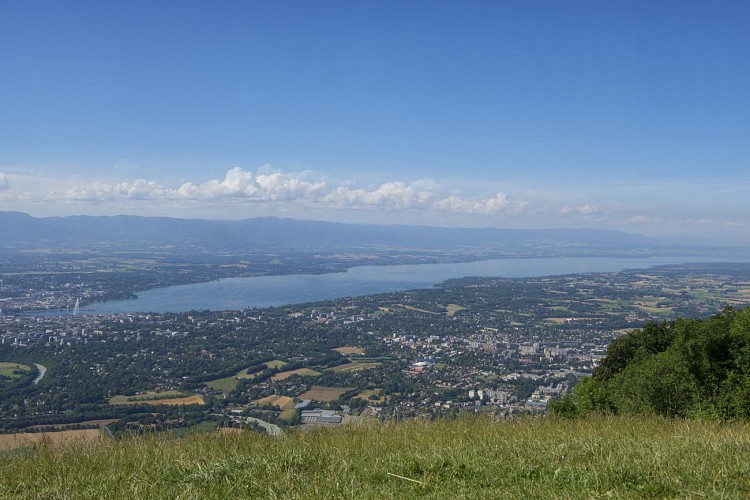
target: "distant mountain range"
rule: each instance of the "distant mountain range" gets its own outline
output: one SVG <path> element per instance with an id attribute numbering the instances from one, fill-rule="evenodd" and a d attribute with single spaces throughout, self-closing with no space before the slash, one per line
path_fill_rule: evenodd
<path id="1" fill-rule="evenodd" d="M 77 216 L 36 218 L 21 212 L 0 212 L 0 246 L 7 248 L 52 247 L 71 249 L 107 245 L 134 248 L 170 247 L 181 250 L 220 251 L 231 252 L 277 250 L 338 250 L 372 248 L 408 248 L 418 250 L 460 250 L 478 249 L 515 252 L 533 248 L 586 249 L 602 252 L 653 249 L 669 247 L 669 242 L 640 235 L 608 230 L 572 229 L 528 229 L 454 228 L 419 226 L 351 224 L 266 217 L 240 220 L 212 220 L 130 216 Z"/>

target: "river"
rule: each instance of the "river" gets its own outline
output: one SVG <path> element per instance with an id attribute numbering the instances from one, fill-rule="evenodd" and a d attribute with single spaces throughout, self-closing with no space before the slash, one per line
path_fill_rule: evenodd
<path id="1" fill-rule="evenodd" d="M 647 268 L 654 265 L 696 262 L 748 261 L 748 259 L 721 259 L 697 256 L 661 256 L 641 258 L 572 257 L 519 259 L 499 259 L 462 263 L 373 266 L 354 267 L 345 272 L 317 275 L 303 274 L 221 279 L 213 282 L 167 287 L 139 292 L 136 299 L 105 302 L 82 308 L 81 312 L 91 314 L 108 314 L 142 312 L 182 312 L 194 310 L 221 310 L 270 307 L 419 288 L 428 288 L 447 279 L 466 277 L 490 277 L 519 278 L 589 272 L 612 272 L 636 268 Z"/>

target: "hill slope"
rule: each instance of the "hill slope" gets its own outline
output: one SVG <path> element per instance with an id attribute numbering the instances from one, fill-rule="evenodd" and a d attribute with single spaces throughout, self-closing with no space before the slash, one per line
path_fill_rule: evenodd
<path id="1" fill-rule="evenodd" d="M 750 496 L 750 426 L 746 423 L 719 423 L 654 418 L 596 417 L 575 420 L 555 419 L 526 419 L 500 422 L 476 417 L 450 421 L 386 423 L 295 433 L 280 439 L 254 433 L 201 435 L 182 439 L 141 437 L 57 450 L 48 446 L 29 453 L 0 456 L 0 496 L 19 498 L 44 497 L 129 498 L 401 498 L 483 498 L 704 497 L 740 498 Z"/>

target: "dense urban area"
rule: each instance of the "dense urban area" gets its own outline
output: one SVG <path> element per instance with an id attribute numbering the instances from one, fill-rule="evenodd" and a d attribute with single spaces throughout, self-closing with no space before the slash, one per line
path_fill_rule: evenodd
<path id="1" fill-rule="evenodd" d="M 642 270 L 515 279 L 473 278 L 450 280 L 432 288 L 265 309 L 100 315 L 78 314 L 69 304 L 66 312 L 45 313 L 46 305 L 24 313 L 29 294 L 19 294 L 13 273 L 3 274 L 0 326 L 0 417 L 4 433 L 104 427 L 109 434 L 162 430 L 184 432 L 221 427 L 245 427 L 277 433 L 285 426 L 342 425 L 362 419 L 398 419 L 455 415 L 464 412 L 509 416 L 544 411 L 550 399 L 565 394 L 578 379 L 592 372 L 612 339 L 646 324 L 681 317 L 708 317 L 728 307 L 740 308 L 750 303 L 750 264 L 694 264 L 661 266 Z M 40 294 L 91 287 L 85 280 L 64 282 L 50 273 L 18 274 L 25 279 L 49 280 L 55 287 L 35 288 Z M 113 282 L 130 272 L 111 271 Z"/>

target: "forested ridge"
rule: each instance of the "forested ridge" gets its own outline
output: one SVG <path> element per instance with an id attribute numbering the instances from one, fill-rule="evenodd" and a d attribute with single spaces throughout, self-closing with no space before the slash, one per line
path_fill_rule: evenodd
<path id="1" fill-rule="evenodd" d="M 655 414 L 672 417 L 701 417 L 729 419 L 750 417 L 750 308 L 738 311 L 728 307 L 721 313 L 707 319 L 679 319 L 673 322 L 653 323 L 616 339 L 610 344 L 606 356 L 590 377 L 583 379 L 574 389 L 572 394 L 552 403 L 551 410 L 555 413 L 572 416 L 596 412 L 623 414 Z"/>

